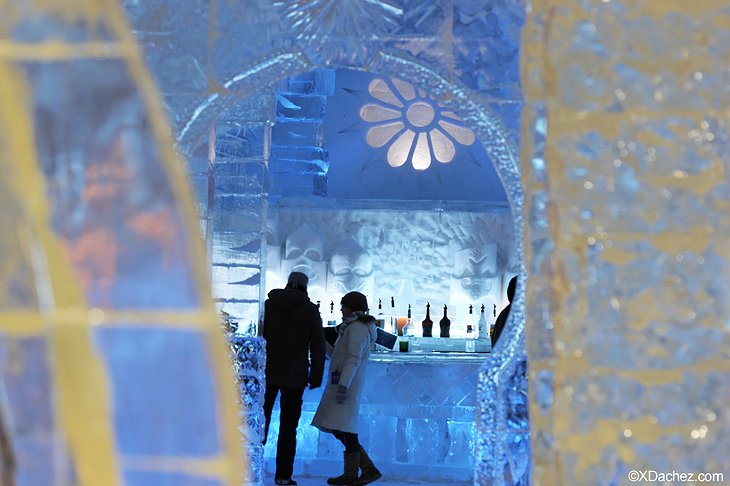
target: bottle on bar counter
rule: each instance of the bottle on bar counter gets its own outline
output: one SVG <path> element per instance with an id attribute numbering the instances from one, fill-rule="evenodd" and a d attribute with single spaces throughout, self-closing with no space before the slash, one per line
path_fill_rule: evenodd
<path id="1" fill-rule="evenodd" d="M 378 313 L 376 317 L 376 326 L 379 328 L 384 329 L 385 327 L 385 317 L 382 310 L 382 301 L 380 298 L 378 301 Z"/>
<path id="2" fill-rule="evenodd" d="M 485 315 L 485 307 L 482 303 L 481 312 L 477 327 L 477 339 L 488 339 L 489 335 L 488 326 Z"/>
<path id="3" fill-rule="evenodd" d="M 395 309 L 395 305 L 394 298 L 395 297 L 391 296 L 391 301 L 390 324 L 390 329 L 389 331 L 393 334 L 398 334 L 397 327 L 397 319 Z"/>
<path id="4" fill-rule="evenodd" d="M 433 322 L 430 317 L 430 303 L 427 302 L 426 309 L 426 314 L 425 318 L 422 322 L 422 337 L 432 337 Z"/>
<path id="5" fill-rule="evenodd" d="M 403 326 L 402 333 L 403 336 L 413 336 L 415 333 L 414 324 L 412 320 L 411 306 L 409 303 L 407 311 L 407 320 Z"/>
<path id="6" fill-rule="evenodd" d="M 468 339 L 472 339 L 475 337 L 474 332 L 474 328 L 475 328 L 474 324 L 473 311 L 473 305 L 469 305 L 469 311 L 468 320 L 466 326 L 466 338 Z"/>
<path id="7" fill-rule="evenodd" d="M 494 327 L 496 323 L 496 318 L 497 314 L 496 309 L 496 304 L 493 304 L 493 318 L 490 326 L 489 333 L 490 342 L 491 344 L 491 339 L 493 335 L 494 331 Z"/>
<path id="8" fill-rule="evenodd" d="M 337 322 L 334 315 L 334 303 L 335 302 L 331 301 L 330 306 L 330 317 L 328 321 L 327 325 L 333 327 L 337 325 Z"/>
<path id="9" fill-rule="evenodd" d="M 447 314 L 447 307 L 448 306 L 444 305 L 444 313 L 443 318 L 439 321 L 440 329 L 440 337 L 444 337 L 448 338 L 450 335 L 450 328 L 451 322 Z"/>

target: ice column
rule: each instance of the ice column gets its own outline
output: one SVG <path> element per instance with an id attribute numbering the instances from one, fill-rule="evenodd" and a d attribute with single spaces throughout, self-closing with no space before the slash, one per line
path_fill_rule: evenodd
<path id="1" fill-rule="evenodd" d="M 329 166 L 329 154 L 324 148 L 324 120 L 326 112 L 327 96 L 334 94 L 335 74 L 334 69 L 317 69 L 310 72 L 289 78 L 280 82 L 277 92 L 276 113 L 275 123 L 272 129 L 271 159 L 269 169 L 270 194 L 274 196 L 324 196 L 327 192 L 327 173 Z"/>

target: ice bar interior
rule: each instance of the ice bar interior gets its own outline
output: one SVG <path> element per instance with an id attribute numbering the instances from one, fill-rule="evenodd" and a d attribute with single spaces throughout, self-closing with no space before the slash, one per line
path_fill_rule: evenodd
<path id="1" fill-rule="evenodd" d="M 261 275 L 226 246 L 214 244 L 221 221 L 239 216 L 239 207 L 229 201 L 240 197 L 240 189 L 225 174 L 216 185 L 218 206 L 200 208 L 214 227 L 212 249 L 214 294 L 222 311 L 238 323 L 243 334 L 254 335 L 261 320 L 258 294 L 242 300 L 245 286 L 260 282 L 260 292 L 283 287 L 291 270 L 309 275 L 309 298 L 318 304 L 326 326 L 339 322 L 339 301 L 345 293 L 356 290 L 367 294 L 373 315 L 383 313 L 387 330 L 399 335 L 395 322 L 411 314 L 413 323 L 398 340 L 409 340 L 411 354 L 398 355 L 378 346 L 379 355 L 372 357 L 362 420 L 369 425 L 361 437 L 390 477 L 469 481 L 473 477 L 477 411 L 476 387 L 480 366 L 488 359 L 489 339 L 476 340 L 477 323 L 483 313 L 488 327 L 507 303 L 506 283 L 519 272 L 520 263 L 508 198 L 493 162 L 472 129 L 428 92 L 391 75 L 343 69 L 318 69 L 282 80 L 276 85 L 274 123 L 257 131 L 238 120 L 239 106 L 220 116 L 201 153 L 214 153 L 216 176 L 237 170 L 251 151 L 268 148 L 268 191 L 262 211 L 263 233 Z M 324 475 L 335 466 L 340 453 L 336 441 L 309 425 L 322 390 L 306 393 L 297 458 L 307 473 Z M 437 327 L 444 311 L 451 321 L 449 338 L 422 338 L 421 324 L 429 304 Z M 279 424 L 273 423 L 263 457 L 265 469 L 271 475 Z M 521 460 L 514 461 L 523 475 L 529 461 L 525 438 L 521 442 Z M 200 172 L 207 171 L 211 157 L 200 161 Z M 433 356 L 433 352 L 450 353 L 446 356 Z M 197 198 L 205 203 L 206 191 Z"/>
<path id="2" fill-rule="evenodd" d="M 474 338 L 482 309 L 490 324 L 507 303 L 505 290 L 508 280 L 520 271 L 512 218 L 505 190 L 484 147 L 459 117 L 440 106 L 434 96 L 402 80 L 387 75 L 349 70 L 320 69 L 283 80 L 277 85 L 275 123 L 260 136 L 270 138 L 269 180 L 265 225 L 264 266 L 265 291 L 283 287 L 290 271 L 300 271 L 310 276 L 308 291 L 312 302 L 319 302 L 325 324 L 339 322 L 339 300 L 345 293 L 356 290 L 367 294 L 374 315 L 381 311 L 388 321 L 412 315 L 411 356 L 397 356 L 386 353 L 373 357 L 363 419 L 370 429 L 361 435 L 390 477 L 470 480 L 473 474 L 476 427 L 476 384 L 480 367 L 488 355 L 462 356 Z M 335 441 L 309 425 L 322 391 L 306 393 L 297 458 L 311 474 L 324 474 L 336 464 L 340 453 Z M 241 290 L 230 282 L 246 283 L 246 269 L 212 247 L 214 290 L 222 310 L 250 331 L 260 316 L 244 314 L 251 307 L 240 300 Z M 247 135 L 237 120 L 235 108 L 216 123 L 215 166 L 238 165 Z M 450 339 L 419 339 L 427 304 L 431 305 L 437 326 L 445 306 L 450 320 Z M 275 457 L 278 424 L 274 422 L 264 455 L 266 465 Z M 486 351 L 490 344 L 484 338 L 470 350 Z M 431 350 L 452 351 L 452 356 L 428 357 Z"/>
<path id="3" fill-rule="evenodd" d="M 417 324 L 428 303 L 435 321 L 443 304 L 454 319 L 454 338 L 403 336 L 411 350 L 373 352 L 363 411 L 363 440 L 392 480 L 502 485 L 616 484 L 692 471 L 717 484 L 727 478 L 728 423 L 728 172 L 727 55 L 730 14 L 724 2 L 537 1 L 367 0 L 205 1 L 4 1 L 0 26 L 0 228 L 0 329 L 0 484 L 156 485 L 263 485 L 271 474 L 273 441 L 261 446 L 265 348 L 258 334 L 263 299 L 291 268 L 306 269 L 318 283 L 313 289 L 325 315 L 345 288 L 361 288 L 398 318 L 410 307 Z M 521 278 L 508 325 L 494 350 L 467 347 L 468 310 L 504 306 L 504 283 L 513 274 Z M 322 477 L 339 469 L 339 446 L 306 425 L 319 396 L 315 390 L 306 396 L 296 470 Z"/>

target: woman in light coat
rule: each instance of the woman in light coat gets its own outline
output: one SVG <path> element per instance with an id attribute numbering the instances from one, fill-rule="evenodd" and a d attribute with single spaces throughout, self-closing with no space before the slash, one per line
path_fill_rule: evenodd
<path id="1" fill-rule="evenodd" d="M 338 327 L 338 334 L 331 357 L 330 371 L 323 394 L 312 423 L 316 427 L 325 432 L 331 433 L 345 445 L 344 460 L 344 472 L 341 476 L 327 479 L 329 485 L 349 485 L 362 486 L 378 479 L 382 476 L 358 441 L 359 423 L 359 410 L 367 362 L 370 354 L 371 344 L 375 342 L 377 335 L 374 317 L 367 314 L 368 306 L 366 296 L 358 292 L 350 292 L 341 299 L 341 307 L 343 321 Z M 358 477 L 358 469 L 362 469 L 362 474 Z"/>

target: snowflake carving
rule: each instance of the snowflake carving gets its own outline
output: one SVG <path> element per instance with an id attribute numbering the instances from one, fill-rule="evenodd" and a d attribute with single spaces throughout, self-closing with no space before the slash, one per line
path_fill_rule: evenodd
<path id="1" fill-rule="evenodd" d="M 413 167 L 417 170 L 426 170 L 434 160 L 443 163 L 450 163 L 456 155 L 456 144 L 467 146 L 472 145 L 476 139 L 473 131 L 466 127 L 461 119 L 455 113 L 445 110 L 437 101 L 409 83 L 393 78 L 388 81 L 379 78 L 372 81 L 367 89 L 376 102 L 366 104 L 360 108 L 360 116 L 364 121 L 374 124 L 368 131 L 366 137 L 367 143 L 372 147 L 378 148 L 390 144 L 387 154 L 387 163 L 393 167 L 400 167 L 410 160 Z"/>
<path id="2" fill-rule="evenodd" d="M 392 0 L 298 0 L 294 1 L 275 1 L 273 5 L 284 10 L 284 18 L 288 21 L 290 29 L 297 33 L 297 38 L 311 40 L 329 37 L 339 37 L 356 39 L 369 38 L 384 32 L 398 25 L 398 19 L 403 15 L 403 9 Z"/>

